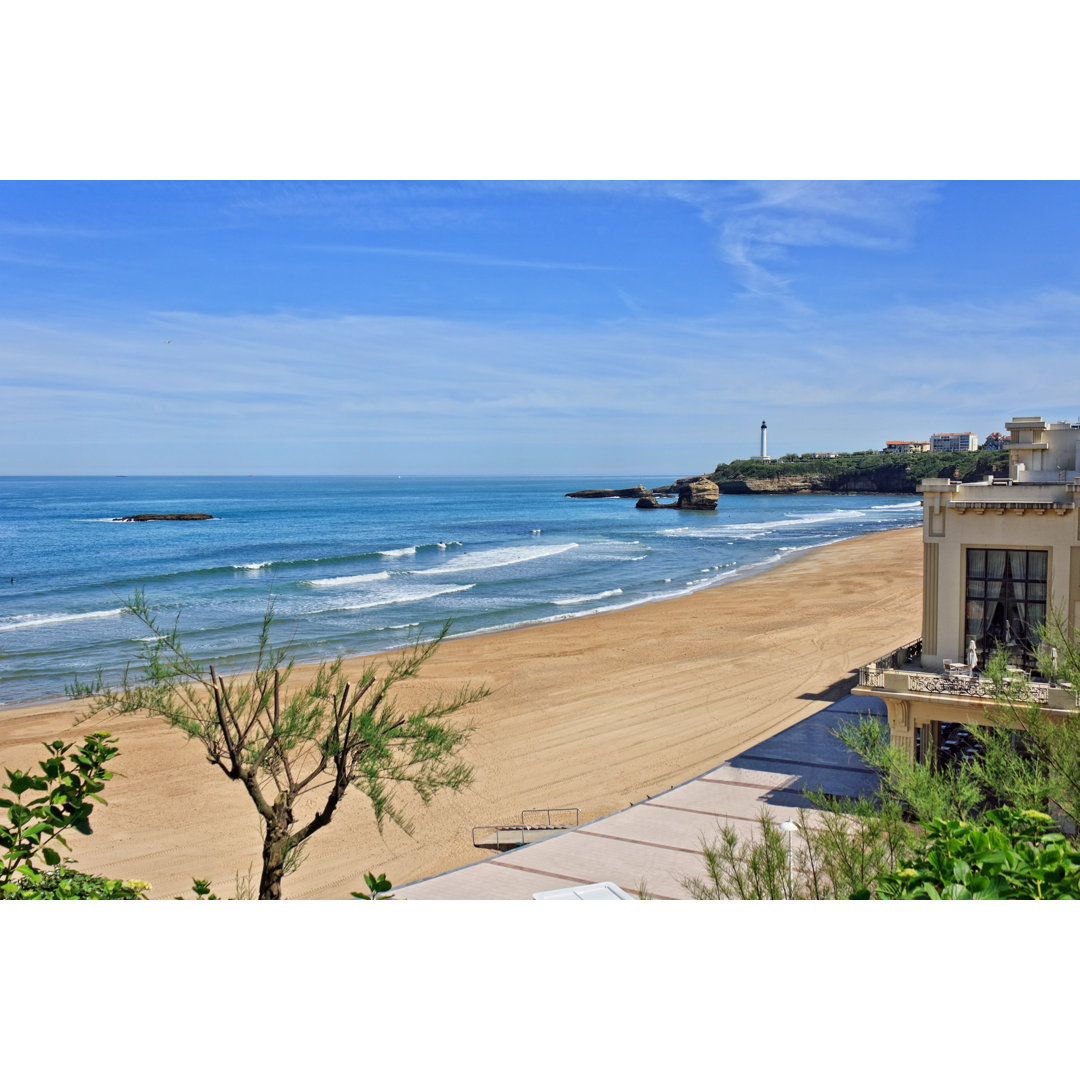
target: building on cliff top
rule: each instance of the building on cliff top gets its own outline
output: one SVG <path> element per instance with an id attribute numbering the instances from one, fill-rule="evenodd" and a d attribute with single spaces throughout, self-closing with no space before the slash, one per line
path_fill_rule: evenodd
<path id="1" fill-rule="evenodd" d="M 880 697 L 886 702 L 892 743 L 919 761 L 939 760 L 948 741 L 966 724 L 985 720 L 983 709 L 992 704 L 992 684 L 978 672 L 998 647 L 1006 649 L 1011 665 L 1032 675 L 1028 692 L 1051 715 L 1064 715 L 1078 707 L 1074 689 L 1046 683 L 1036 673 L 1040 626 L 1055 612 L 1071 632 L 1080 628 L 1080 424 L 1044 422 L 1040 417 L 1015 417 L 1006 426 L 1010 432 L 1010 478 L 961 483 L 939 478 L 922 480 L 924 568 L 922 638 L 862 668 L 855 693 Z M 975 669 L 967 663 L 973 644 Z"/>
<path id="2" fill-rule="evenodd" d="M 930 451 L 935 452 L 957 452 L 962 451 L 973 452 L 978 450 L 978 441 L 976 435 L 971 431 L 966 432 L 933 434 L 930 439 Z"/>
<path id="3" fill-rule="evenodd" d="M 882 452 L 887 453 L 907 453 L 928 452 L 930 449 L 930 442 L 922 440 L 905 441 L 901 440 L 888 440 Z"/>

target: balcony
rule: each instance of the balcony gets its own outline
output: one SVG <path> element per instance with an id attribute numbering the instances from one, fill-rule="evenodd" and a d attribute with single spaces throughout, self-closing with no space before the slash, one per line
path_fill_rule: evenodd
<path id="1" fill-rule="evenodd" d="M 860 668 L 858 686 L 870 688 L 884 688 L 885 672 L 909 667 L 913 669 L 922 652 L 922 639 L 918 639 L 892 651 Z"/>
<path id="2" fill-rule="evenodd" d="M 974 673 L 965 664 L 954 664 L 944 672 L 924 671 L 919 662 L 922 652 L 921 639 L 898 648 L 859 669 L 857 692 L 884 696 L 925 694 L 977 700 L 994 703 L 995 689 L 992 679 Z M 1015 680 L 1006 680 L 1006 686 L 1016 689 L 1018 701 L 1045 705 L 1050 711 L 1074 711 L 1080 702 L 1074 689 L 1067 684 L 1054 684 L 1017 669 Z"/>

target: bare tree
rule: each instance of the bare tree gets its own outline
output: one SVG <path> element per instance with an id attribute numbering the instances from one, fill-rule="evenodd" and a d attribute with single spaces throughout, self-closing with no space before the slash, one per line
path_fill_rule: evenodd
<path id="1" fill-rule="evenodd" d="M 464 686 L 456 694 L 404 710 L 395 705 L 391 691 L 402 682 L 416 676 L 444 639 L 448 626 L 428 642 L 415 641 L 409 649 L 387 663 L 381 675 L 372 664 L 352 683 L 344 678 L 341 659 L 320 665 L 310 683 L 286 690 L 293 663 L 285 649 L 270 646 L 274 604 L 269 603 L 259 636 L 257 664 L 249 675 L 226 677 L 191 656 L 182 641 L 176 620 L 171 630 L 163 630 L 139 589 L 125 609 L 148 627 L 152 638 L 143 644 L 137 678 L 127 669 L 118 688 L 105 688 L 100 675 L 94 686 L 77 683 L 67 688 L 72 697 L 92 697 L 85 716 L 146 712 L 203 743 L 209 761 L 244 786 L 262 821 L 263 841 L 259 899 L 281 899 L 282 878 L 295 864 L 303 844 L 330 821 L 350 786 L 369 797 L 380 832 L 387 819 L 409 832 L 412 826 L 394 799 L 400 788 L 412 789 L 426 805 L 442 789 L 459 790 L 471 783 L 472 771 L 457 755 L 467 741 L 471 729 L 450 724 L 446 718 L 487 695 L 487 689 Z M 299 800 L 317 795 L 307 820 L 299 820 Z"/>

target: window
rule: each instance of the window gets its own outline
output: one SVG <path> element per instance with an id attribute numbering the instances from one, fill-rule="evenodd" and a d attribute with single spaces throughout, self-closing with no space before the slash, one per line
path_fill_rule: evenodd
<path id="1" fill-rule="evenodd" d="M 1007 651 L 1010 663 L 1020 666 L 1030 665 L 1039 642 L 1038 629 L 1046 621 L 1048 551 L 967 549 L 965 643 L 975 640 L 980 664 L 984 664 L 999 645 Z"/>

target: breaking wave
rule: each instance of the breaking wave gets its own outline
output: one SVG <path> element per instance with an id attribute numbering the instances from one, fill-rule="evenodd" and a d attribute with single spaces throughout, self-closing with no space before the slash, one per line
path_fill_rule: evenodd
<path id="1" fill-rule="evenodd" d="M 575 541 L 567 544 L 542 547 L 533 546 L 510 548 L 499 548 L 461 555 L 440 566 L 410 572 L 419 575 L 428 575 L 476 571 L 495 568 L 561 554 L 579 546 Z"/>
<path id="2" fill-rule="evenodd" d="M 0 631 L 7 631 L 52 624 L 106 618 L 117 617 L 124 613 L 124 607 L 111 609 L 81 613 L 59 614 L 50 615 L 38 614 L 29 614 L 0 618 Z"/>

